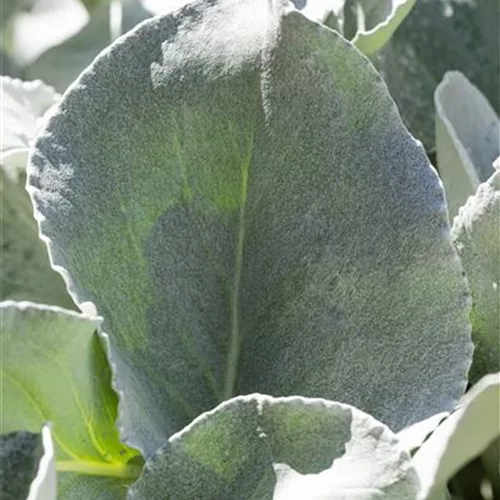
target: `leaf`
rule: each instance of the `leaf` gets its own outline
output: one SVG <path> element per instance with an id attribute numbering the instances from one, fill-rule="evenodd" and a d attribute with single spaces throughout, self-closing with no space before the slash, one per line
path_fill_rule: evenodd
<path id="1" fill-rule="evenodd" d="M 63 309 L 24 302 L 7 301 L 0 304 L 2 319 L 2 364 L 0 368 L 2 402 L 0 432 L 5 433 L 20 428 L 33 432 L 44 422 L 51 421 L 54 425 L 53 432 L 58 470 L 59 498 L 63 500 L 86 498 L 86 485 L 91 489 L 99 485 L 100 493 L 90 498 L 115 499 L 124 498 L 125 487 L 138 475 L 139 466 L 126 464 L 138 453 L 119 442 L 115 424 L 117 400 L 110 386 L 110 374 L 105 355 L 95 331 L 99 321 Z"/>
<path id="2" fill-rule="evenodd" d="M 352 41 L 362 53 L 369 54 L 378 51 L 387 42 L 399 25 L 409 13 L 416 0 L 380 0 L 376 1 L 370 0 L 292 0 L 293 4 L 303 15 L 312 20 L 323 24 L 337 31 Z M 155 0 L 149 0 L 152 4 Z"/>
<path id="3" fill-rule="evenodd" d="M 349 8 L 349 10 L 354 11 L 356 18 L 356 30 L 353 42 L 360 51 L 368 55 L 379 51 L 388 41 L 399 26 L 410 12 L 417 0 L 357 0 L 351 1 L 347 0 L 346 4 Z"/>
<path id="4" fill-rule="evenodd" d="M 452 236 L 469 281 L 473 302 L 473 308 L 471 316 L 475 348 L 473 362 L 468 379 L 473 383 L 485 374 L 500 371 L 500 317 L 499 313 L 500 295 L 499 287 L 500 283 L 500 170 L 496 170 L 487 182 L 480 185 L 475 196 L 470 197 L 455 219 L 452 231 Z"/>
<path id="5" fill-rule="evenodd" d="M 112 40 L 112 35 L 110 29 L 110 9 L 107 3 L 96 7 L 92 14 L 89 23 L 85 25 L 83 29 L 62 44 L 46 52 L 27 68 L 25 74 L 27 78 L 39 78 L 52 85 L 60 91 L 64 91 L 93 60 Z M 122 29 L 124 33 L 151 15 L 143 9 L 138 0 L 121 0 L 123 10 Z"/>
<path id="6" fill-rule="evenodd" d="M 490 482 L 493 492 L 493 498 L 498 498 L 500 495 L 500 436 L 486 448 L 482 454 L 481 461 L 487 474 L 487 477 Z"/>
<path id="7" fill-rule="evenodd" d="M 49 426 L 45 425 L 40 433 L 34 433 L 23 431 L 12 432 L 0 436 L 0 497 L 4 500 L 56 500 L 56 474 L 54 458 L 54 450 Z"/>
<path id="8" fill-rule="evenodd" d="M 500 120 L 482 93 L 459 72 L 447 72 L 437 88 L 435 94 L 436 118 L 436 142 L 438 169 L 445 188 L 449 212 L 451 221 L 457 215 L 460 207 L 464 205 L 468 197 L 475 193 L 480 183 L 486 181 L 493 173 L 492 163 L 500 154 Z M 463 104 L 457 106 L 457 101 Z"/>
<path id="9" fill-rule="evenodd" d="M 409 466 L 410 458 L 399 446 L 395 435 L 386 427 L 368 415 L 350 406 L 318 399 L 305 399 L 300 397 L 274 398 L 256 394 L 235 398 L 202 415 L 180 432 L 171 437 L 168 443 L 149 459 L 141 476 L 129 491 L 128 500 L 137 500 L 159 498 L 180 500 L 198 498 L 221 500 L 240 498 L 266 500 L 285 500 L 298 499 L 323 500 L 414 499 L 418 489 L 415 473 Z"/>
<path id="10" fill-rule="evenodd" d="M 414 456 L 413 464 L 417 471 L 420 479 L 421 489 L 418 500 L 427 499 L 446 484 L 450 478 L 471 460 L 480 454 L 494 439 L 500 435 L 499 410 L 500 406 L 500 372 L 485 377 L 467 393 L 460 408 L 442 423 Z"/>
<path id="11" fill-rule="evenodd" d="M 72 308 L 77 308 L 68 293 L 61 277 L 51 267 L 49 260 L 46 245 L 39 239 L 37 224 L 33 217 L 33 208 L 29 198 L 22 184 L 11 179 L 0 168 L 0 193 L 1 197 L 0 226 L 1 249 L 0 254 L 0 299 L 43 301 L 56 305 Z"/>
<path id="12" fill-rule="evenodd" d="M 24 172 L 26 168 L 29 147 L 37 132 L 46 113 L 60 98 L 53 88 L 46 85 L 41 80 L 27 82 L 1 75 L 0 80 L 2 95 L 0 103 L 0 118 L 2 122 L 2 132 L 0 140 L 0 163 L 7 174 L 16 180 L 20 172 Z"/>
<path id="13" fill-rule="evenodd" d="M 54 447 L 51 434 L 50 426 L 46 425 L 42 429 L 41 436 L 44 453 L 39 462 L 37 475 L 31 485 L 27 500 L 56 500 L 57 496 L 57 484 Z"/>
<path id="14" fill-rule="evenodd" d="M 384 78 L 405 122 L 413 134 L 424 143 L 427 151 L 435 150 L 435 133 L 433 96 L 436 88 L 446 72 L 452 69 L 462 72 L 485 96 L 498 113 L 500 106 L 500 46 L 498 39 L 500 18 L 498 14 L 499 5 L 498 0 L 465 1 L 461 0 L 419 0 L 385 47 L 374 58 L 374 62 Z"/>
<path id="15" fill-rule="evenodd" d="M 172 435 L 209 408 L 238 394 L 300 395 L 343 401 L 371 413 L 396 431 L 436 413 L 451 409 L 463 392 L 471 356 L 468 291 L 450 237 L 443 191 L 421 148 L 406 131 L 380 77 L 360 53 L 336 33 L 310 21 L 289 6 L 260 0 L 218 0 L 191 4 L 176 13 L 147 22 L 120 40 L 94 62 L 67 94 L 34 148 L 31 158 L 29 184 L 38 219 L 52 255 L 80 306 L 93 307 L 104 317 L 103 330 L 108 335 L 119 394 L 121 438 L 150 455 Z"/>
<path id="16" fill-rule="evenodd" d="M 69 296 L 61 277 L 51 269 L 46 247 L 39 238 L 37 225 L 33 217 L 33 208 L 24 187 L 27 161 L 29 148 L 44 118 L 53 105 L 60 100 L 60 95 L 41 81 L 25 82 L 7 77 L 0 77 L 2 96 L 0 107 L 1 121 L 3 125 L 0 144 L 0 189 L 1 199 L 0 222 L 1 247 L 0 258 L 0 299 L 17 299 L 47 302 L 65 307 L 76 308 Z"/>
<path id="17" fill-rule="evenodd" d="M 401 446 L 410 453 L 417 451 L 420 447 L 444 419 L 449 416 L 449 412 L 441 412 L 441 413 L 434 415 L 427 419 L 416 423 L 404 429 L 397 433 L 397 436 Z"/>
<path id="18" fill-rule="evenodd" d="M 0 497 L 3 500 L 16 500 L 28 497 L 30 485 L 36 476 L 39 462 L 43 454 L 43 447 L 40 434 L 25 432 L 12 432 L 4 435 L 0 435 Z"/>
<path id="19" fill-rule="evenodd" d="M 88 22 L 88 14 L 85 8 L 79 0 L 37 0 L 32 2 L 32 8 L 25 12 L 19 12 L 9 20 L 10 39 L 8 44 L 9 48 L 9 54 L 14 58 L 15 62 L 23 66 L 28 65 L 47 50 L 62 43 L 81 29 Z"/>

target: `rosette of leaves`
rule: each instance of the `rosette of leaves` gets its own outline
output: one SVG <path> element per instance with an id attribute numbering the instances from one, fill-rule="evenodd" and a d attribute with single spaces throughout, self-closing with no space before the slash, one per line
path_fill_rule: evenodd
<path id="1" fill-rule="evenodd" d="M 102 335 L 113 372 L 113 384 L 119 395 L 118 429 L 122 441 L 140 450 L 147 461 L 136 484 L 137 466 L 121 456 L 121 444 L 108 426 L 114 415 L 82 419 L 83 444 L 94 459 L 103 462 L 88 477 L 103 479 L 97 489 L 112 498 L 236 498 L 289 498 L 296 492 L 311 492 L 318 498 L 415 499 L 420 489 L 416 469 L 393 433 L 439 412 L 452 410 L 464 391 L 472 352 L 469 321 L 470 298 L 450 233 L 443 190 L 420 145 L 407 132 L 381 78 L 355 47 L 330 29 L 307 19 L 288 2 L 257 0 L 201 0 L 142 24 L 102 53 L 68 90 L 31 150 L 28 185 L 43 239 L 47 242 L 51 258 L 81 309 L 103 316 Z M 106 408 L 99 393 L 111 391 L 97 379 L 85 391 L 88 407 Z M 117 482 L 116 470 L 126 471 L 126 482 L 109 491 L 103 478 Z M 60 474 L 83 472 L 67 465 L 72 456 L 61 455 Z M 82 340 L 88 360 L 93 359 L 88 326 Z M 110 442 L 98 440 L 104 420 Z M 84 382 L 96 370 L 87 361 Z M 78 448 L 76 458 L 86 457 Z"/>

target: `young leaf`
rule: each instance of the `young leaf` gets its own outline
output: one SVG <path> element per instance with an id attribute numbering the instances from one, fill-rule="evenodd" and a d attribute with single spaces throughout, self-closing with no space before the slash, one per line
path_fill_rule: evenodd
<path id="1" fill-rule="evenodd" d="M 475 196 L 470 197 L 455 219 L 452 231 L 452 236 L 468 278 L 472 294 L 473 306 L 471 317 L 475 348 L 473 362 L 469 375 L 469 380 L 474 383 L 485 374 L 500 371 L 500 264 L 500 170 L 496 170 L 487 182 L 480 185 Z"/>
<path id="2" fill-rule="evenodd" d="M 208 500 L 232 500 L 236 498 L 253 498 L 261 500 L 289 500 L 293 498 L 313 500 L 370 499 L 414 500 L 418 490 L 418 479 L 409 465 L 411 457 L 401 449 L 396 437 L 389 429 L 368 415 L 350 406 L 323 400 L 296 397 L 284 398 L 273 398 L 261 395 L 237 397 L 200 416 L 185 429 L 171 437 L 168 443 L 149 459 L 139 479 L 129 490 L 128 500 L 170 499 L 185 500 L 200 498 Z"/>
<path id="3" fill-rule="evenodd" d="M 443 191 L 420 146 L 406 131 L 379 75 L 359 52 L 333 31 L 307 19 L 282 0 L 214 0 L 194 2 L 176 13 L 148 21 L 105 51 L 71 88 L 32 151 L 29 184 L 41 230 L 78 303 L 97 307 L 109 339 L 121 404 L 122 437 L 150 455 L 173 433 L 224 399 L 251 392 L 318 397 L 352 403 L 397 430 L 452 407 L 463 392 L 471 356 L 468 294 L 459 261 L 451 242 Z"/>
<path id="4" fill-rule="evenodd" d="M 492 163 L 500 154 L 500 121 L 494 110 L 480 91 L 461 73 L 456 71 L 446 73 L 436 90 L 434 99 L 436 110 L 436 141 L 437 165 L 445 188 L 450 220 L 456 216 L 460 207 L 464 205 L 468 197 L 475 193 L 480 183 L 486 181 L 493 173 Z M 457 101 L 462 104 L 457 107 Z"/>
<path id="5" fill-rule="evenodd" d="M 434 105 L 433 101 L 434 91 L 446 72 L 452 69 L 460 71 L 475 85 L 480 89 L 494 108 L 499 112 L 500 102 L 500 46 L 498 39 L 500 17 L 498 15 L 499 5 L 498 0 L 483 0 L 477 1 L 449 0 L 436 2 L 436 0 L 418 0 L 412 10 L 386 45 L 375 57 L 375 63 L 384 78 L 405 122 L 413 134 L 423 142 L 428 151 L 433 151 L 435 147 Z"/>
<path id="6" fill-rule="evenodd" d="M 47 420 L 53 423 L 53 435 L 56 452 L 60 498 L 64 500 L 87 498 L 87 493 L 98 488 L 110 498 L 116 499 L 123 498 L 125 488 L 138 474 L 138 467 L 127 465 L 127 461 L 136 456 L 136 452 L 121 444 L 114 425 L 117 404 L 116 397 L 110 386 L 110 375 L 105 355 L 95 331 L 98 325 L 97 320 L 63 309 L 24 302 L 19 303 L 7 301 L 0 304 L 2 319 L 2 362 L 0 368 L 1 394 L 2 405 L 1 409 L 0 432 L 5 433 L 21 428 L 34 432 Z"/>
<path id="7" fill-rule="evenodd" d="M 413 464 L 418 473 L 421 484 L 421 490 L 417 500 L 428 500 L 433 494 L 443 489 L 450 478 L 472 459 L 481 454 L 494 439 L 500 435 L 499 411 L 500 405 L 500 373 L 485 376 L 464 398 L 462 406 L 440 425 L 432 435 L 422 446 L 413 458 Z"/>
<path id="8" fill-rule="evenodd" d="M 32 141 L 36 135 L 45 114 L 54 104 L 60 100 L 60 95 L 56 93 L 54 89 L 45 84 L 41 80 L 27 82 L 0 75 L 0 81 L 2 96 L 0 103 L 0 119 L 2 123 L 2 133 L 0 137 L 0 163 L 5 172 L 13 179 L 17 179 L 20 173 L 25 171 L 27 163 L 28 151 Z"/>

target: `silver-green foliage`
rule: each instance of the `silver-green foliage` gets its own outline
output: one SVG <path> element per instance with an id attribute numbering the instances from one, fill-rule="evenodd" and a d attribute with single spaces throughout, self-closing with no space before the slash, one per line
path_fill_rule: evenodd
<path id="1" fill-rule="evenodd" d="M 496 372 L 481 379 L 465 396 L 459 408 L 442 423 L 422 446 L 415 455 L 412 462 L 418 474 L 420 485 L 420 490 L 417 500 L 430 500 L 438 497 L 433 496 L 444 490 L 448 481 L 463 467 L 471 460 L 482 453 L 496 439 L 500 436 L 500 373 Z M 497 478 L 500 473 L 497 465 Z"/>
<path id="2" fill-rule="evenodd" d="M 36 433 L 47 421 L 53 424 L 52 434 L 58 471 L 58 489 L 63 500 L 76 500 L 90 496 L 101 500 L 123 498 L 127 485 L 138 476 L 137 466 L 126 465 L 137 453 L 119 442 L 115 421 L 117 406 L 116 395 L 110 387 L 110 373 L 106 358 L 95 331 L 99 321 L 68 310 L 24 302 L 5 301 L 0 304 L 2 323 L 2 362 L 0 366 L 0 396 L 3 404 L 0 409 L 0 434 L 7 434 L 20 429 Z"/>
<path id="3" fill-rule="evenodd" d="M 437 87 L 434 98 L 436 110 L 436 142 L 437 164 L 445 189 L 450 221 L 457 215 L 460 207 L 464 205 L 468 197 L 474 195 L 480 183 L 485 182 L 493 173 L 493 162 L 500 154 L 500 121 L 495 111 L 480 90 L 470 83 L 462 73 L 455 71 L 446 73 L 442 81 Z"/>
<path id="4" fill-rule="evenodd" d="M 451 243 L 442 188 L 422 149 L 406 131 L 380 77 L 353 46 L 327 28 L 308 20 L 282 0 L 201 0 L 142 25 L 102 54 L 71 88 L 35 145 L 29 169 L 29 189 L 53 260 L 64 272 L 73 297 L 83 308 L 96 309 L 103 317 L 120 397 L 120 427 L 123 438 L 150 455 L 174 433 L 211 407 L 237 394 L 260 392 L 276 396 L 298 394 L 341 401 L 357 406 L 397 430 L 453 406 L 464 390 L 471 353 L 468 321 L 469 297 L 458 258 Z"/>
<path id="5" fill-rule="evenodd" d="M 61 98 L 53 89 L 39 81 L 27 82 L 7 77 L 0 77 L 2 96 L 0 103 L 0 118 L 2 125 L 2 132 L 0 142 L 0 197 L 1 201 L 0 216 L 0 299 L 27 300 L 39 301 L 69 307 L 75 307 L 60 276 L 51 269 L 46 247 L 38 236 L 38 228 L 33 216 L 33 208 L 25 189 L 27 160 L 29 148 L 50 109 Z"/>
<path id="6" fill-rule="evenodd" d="M 473 307 L 471 317 L 475 347 L 473 363 L 469 377 L 473 383 L 485 374 L 500 371 L 500 171 L 496 170 L 488 180 L 480 185 L 475 195 L 470 197 L 455 219 L 452 232 L 453 239 L 468 277 L 473 299 Z"/>
<path id="7" fill-rule="evenodd" d="M 175 436 L 148 461 L 139 480 L 130 488 L 128 500 L 181 499 L 232 500 L 236 498 L 262 500 L 290 500 L 294 499 L 323 500 L 373 500 L 378 499 L 415 500 L 419 487 L 416 471 L 410 467 L 410 455 L 400 447 L 395 435 L 386 427 L 362 412 L 347 405 L 320 400 L 310 400 L 298 397 L 284 398 L 272 398 L 260 395 L 238 397 L 222 404 L 212 411 L 201 416 Z"/>

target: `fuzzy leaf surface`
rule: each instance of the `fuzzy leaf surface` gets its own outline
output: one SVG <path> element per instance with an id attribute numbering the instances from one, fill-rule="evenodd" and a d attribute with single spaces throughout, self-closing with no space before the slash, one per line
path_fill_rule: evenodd
<path id="1" fill-rule="evenodd" d="M 313 500 L 414 500 L 418 490 L 418 480 L 410 465 L 410 456 L 400 448 L 397 438 L 389 429 L 368 415 L 350 406 L 321 400 L 296 397 L 286 398 L 271 398 L 260 394 L 235 398 L 202 415 L 176 435 L 148 461 L 140 478 L 131 488 L 128 496 L 128 500 L 147 500 L 155 498 L 186 500 L 201 498 L 208 500 L 231 500 L 237 498 L 268 500 L 308 499 Z"/>
<path id="2" fill-rule="evenodd" d="M 105 355 L 95 331 L 99 321 L 63 309 L 24 302 L 13 302 L 7 301 L 0 304 L 2 319 L 2 363 L 0 368 L 2 409 L 0 433 L 8 433 L 20 428 L 33 432 L 48 420 L 53 423 L 53 436 L 57 461 L 59 498 L 65 500 L 86 498 L 86 492 L 96 490 L 92 498 L 103 500 L 124 498 L 126 487 L 138 474 L 137 466 L 127 466 L 127 461 L 138 453 L 120 443 L 114 423 L 116 416 L 117 399 L 110 385 L 110 374 Z"/>
<path id="3" fill-rule="evenodd" d="M 32 152 L 28 186 L 53 259 L 66 277 L 74 300 L 103 316 L 120 396 L 120 425 L 123 438 L 149 455 L 194 418 L 234 395 L 258 392 L 276 396 L 297 394 L 346 402 L 374 415 L 396 431 L 436 413 L 451 409 L 463 392 L 471 356 L 468 291 L 451 241 L 443 192 L 421 146 L 407 133 L 380 77 L 360 52 L 331 30 L 309 20 L 285 2 L 261 0 L 207 0 L 194 2 L 174 13 L 145 22 L 101 55 L 66 95 Z"/>

